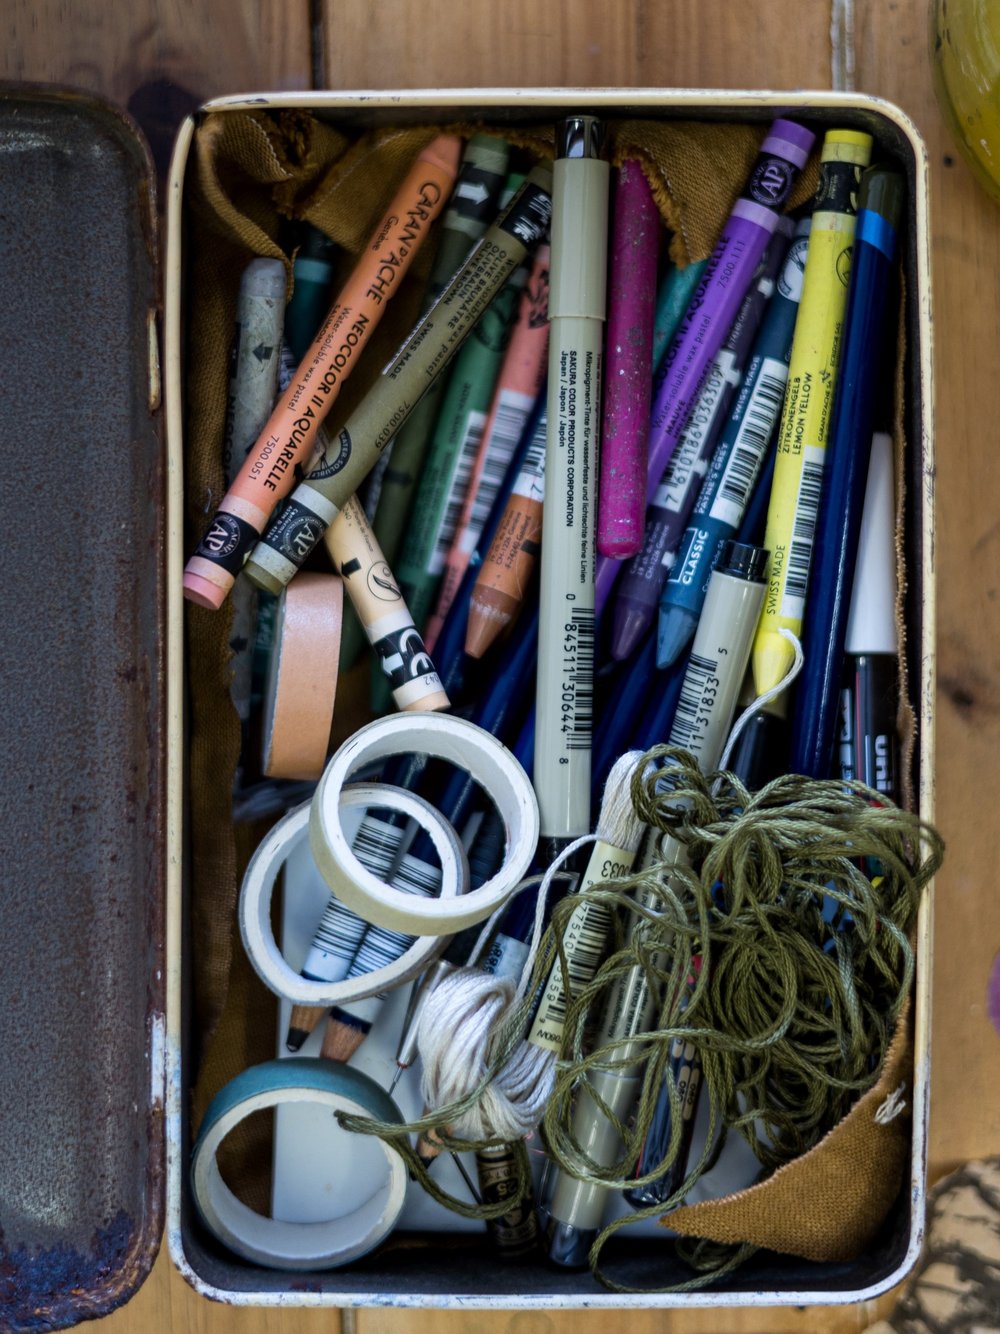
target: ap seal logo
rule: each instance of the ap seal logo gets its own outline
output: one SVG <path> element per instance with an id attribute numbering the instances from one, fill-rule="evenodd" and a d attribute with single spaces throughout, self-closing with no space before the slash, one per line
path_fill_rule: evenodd
<path id="1" fill-rule="evenodd" d="M 223 513 L 218 513 L 201 543 L 201 554 L 218 561 L 224 561 L 236 551 L 240 540 L 240 526 L 236 517 Z"/>
<path id="2" fill-rule="evenodd" d="M 791 187 L 793 176 L 793 167 L 779 159 L 768 157 L 757 164 L 749 181 L 749 195 L 754 201 L 773 208 L 783 203 Z"/>
<path id="3" fill-rule="evenodd" d="M 295 519 L 289 526 L 284 536 L 284 554 L 297 565 L 302 563 L 321 539 L 326 525 L 313 515 L 304 515 Z"/>

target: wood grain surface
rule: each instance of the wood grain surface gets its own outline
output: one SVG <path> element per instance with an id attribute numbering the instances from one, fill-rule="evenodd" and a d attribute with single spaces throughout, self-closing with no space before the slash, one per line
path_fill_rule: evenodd
<path id="1" fill-rule="evenodd" d="M 931 88 L 924 0 L 660 0 L 509 0 L 504 6 L 461 0 L 238 0 L 133 0 L 127 5 L 83 0 L 5 0 L 0 51 L 3 78 L 76 84 L 130 107 L 150 137 L 161 167 L 177 120 L 199 101 L 231 91 L 305 88 L 316 83 L 339 88 L 528 85 L 822 88 L 851 85 L 897 102 L 913 117 L 928 142 L 931 161 L 937 407 L 938 743 L 938 822 L 949 848 L 937 889 L 931 1178 L 970 1158 L 1000 1152 L 1000 1046 L 985 1014 L 986 975 L 1000 942 L 1000 896 L 995 889 L 993 788 L 1000 771 L 1000 477 L 994 461 L 1000 409 L 1000 212 L 976 185 L 944 128 Z M 547 1313 L 254 1310 L 213 1305 L 189 1289 L 162 1253 L 149 1280 L 131 1304 L 102 1322 L 107 1334 L 187 1329 L 193 1334 L 285 1334 L 308 1329 L 385 1334 L 593 1334 L 619 1324 L 611 1312 Z M 811 1331 L 827 1334 L 861 1330 L 892 1305 L 889 1296 L 875 1305 L 840 1308 L 662 1312 L 628 1316 L 630 1334 Z"/>

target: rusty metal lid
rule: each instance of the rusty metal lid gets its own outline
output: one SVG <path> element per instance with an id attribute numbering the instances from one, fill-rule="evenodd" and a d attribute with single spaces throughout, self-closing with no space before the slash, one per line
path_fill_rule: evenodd
<path id="1" fill-rule="evenodd" d="M 6 589 L 3 601 L 0 826 L 0 1327 L 40 1330 L 103 1314 L 129 1297 L 153 1264 L 162 1226 L 164 746 L 163 714 L 163 463 L 151 349 L 157 305 L 154 181 L 148 152 L 124 114 L 90 97 L 42 89 L 0 88 L 0 477 Z"/>

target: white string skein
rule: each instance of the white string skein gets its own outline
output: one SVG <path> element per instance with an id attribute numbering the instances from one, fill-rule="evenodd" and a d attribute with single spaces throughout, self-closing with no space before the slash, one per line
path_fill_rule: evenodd
<path id="1" fill-rule="evenodd" d="M 422 1090 L 426 1107 L 436 1110 L 470 1095 L 482 1084 L 493 1061 L 493 1037 L 527 989 L 544 930 L 548 890 L 562 863 L 581 847 L 599 841 L 624 850 L 637 850 L 643 829 L 631 801 L 631 778 L 642 752 L 634 751 L 621 756 L 614 764 L 606 782 L 596 833 L 574 841 L 548 869 L 539 889 L 532 941 L 517 988 L 512 978 L 493 976 L 472 965 L 457 970 L 441 981 L 427 1000 L 418 1031 L 418 1046 L 423 1068 Z M 540 1122 L 554 1085 L 556 1054 L 521 1040 L 474 1106 L 454 1121 L 451 1130 L 457 1137 L 512 1142 L 532 1132 Z M 485 945 L 496 920 L 490 919 L 473 953 L 473 961 Z M 585 877 L 579 889 L 594 881 Z"/>

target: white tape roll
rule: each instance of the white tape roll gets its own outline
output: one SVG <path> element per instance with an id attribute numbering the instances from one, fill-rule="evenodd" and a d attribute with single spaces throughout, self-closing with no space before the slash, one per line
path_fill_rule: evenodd
<path id="1" fill-rule="evenodd" d="M 276 878 L 293 850 L 308 837 L 310 806 L 307 802 L 286 815 L 261 842 L 248 866 L 242 884 L 239 907 L 239 922 L 244 948 L 257 974 L 271 991 L 295 1004 L 328 1007 L 377 995 L 407 982 L 422 972 L 447 945 L 447 936 L 418 938 L 400 957 L 368 973 L 327 983 L 304 978 L 286 962 L 275 940 L 271 924 L 271 901 Z M 414 820 L 431 836 L 442 866 L 442 899 L 463 895 L 468 885 L 468 862 L 454 830 L 431 805 L 411 792 L 386 784 L 355 784 L 341 789 L 342 807 L 388 808 Z"/>
<path id="2" fill-rule="evenodd" d="M 294 1103 L 319 1103 L 333 1115 L 342 1112 L 402 1123 L 403 1118 L 392 1099 L 369 1076 L 342 1063 L 313 1058 L 290 1058 L 250 1067 L 224 1086 L 208 1106 L 192 1156 L 191 1177 L 194 1200 L 203 1221 L 217 1239 L 242 1258 L 268 1267 L 301 1270 L 338 1267 L 364 1255 L 390 1233 L 403 1207 L 407 1185 L 407 1169 L 397 1150 L 380 1139 L 341 1130 L 339 1188 L 329 1205 L 338 1215 L 328 1221 L 307 1223 L 285 1221 L 259 1215 L 240 1201 L 222 1179 L 215 1154 L 226 1135 L 254 1112 Z"/>
<path id="3" fill-rule="evenodd" d="M 502 743 L 483 729 L 456 716 L 432 713 L 388 715 L 357 731 L 329 761 L 313 797 L 310 820 L 310 843 L 316 866 L 339 898 L 367 921 L 412 935 L 453 934 L 485 919 L 506 900 L 525 874 L 535 854 L 539 830 L 538 805 L 532 785 L 521 765 Z M 506 846 L 504 863 L 496 875 L 477 890 L 457 898 L 416 898 L 384 884 L 365 871 L 351 850 L 340 820 L 340 794 L 353 772 L 372 762 L 403 754 L 425 754 L 450 761 L 468 773 L 494 802 L 503 824 Z"/>

